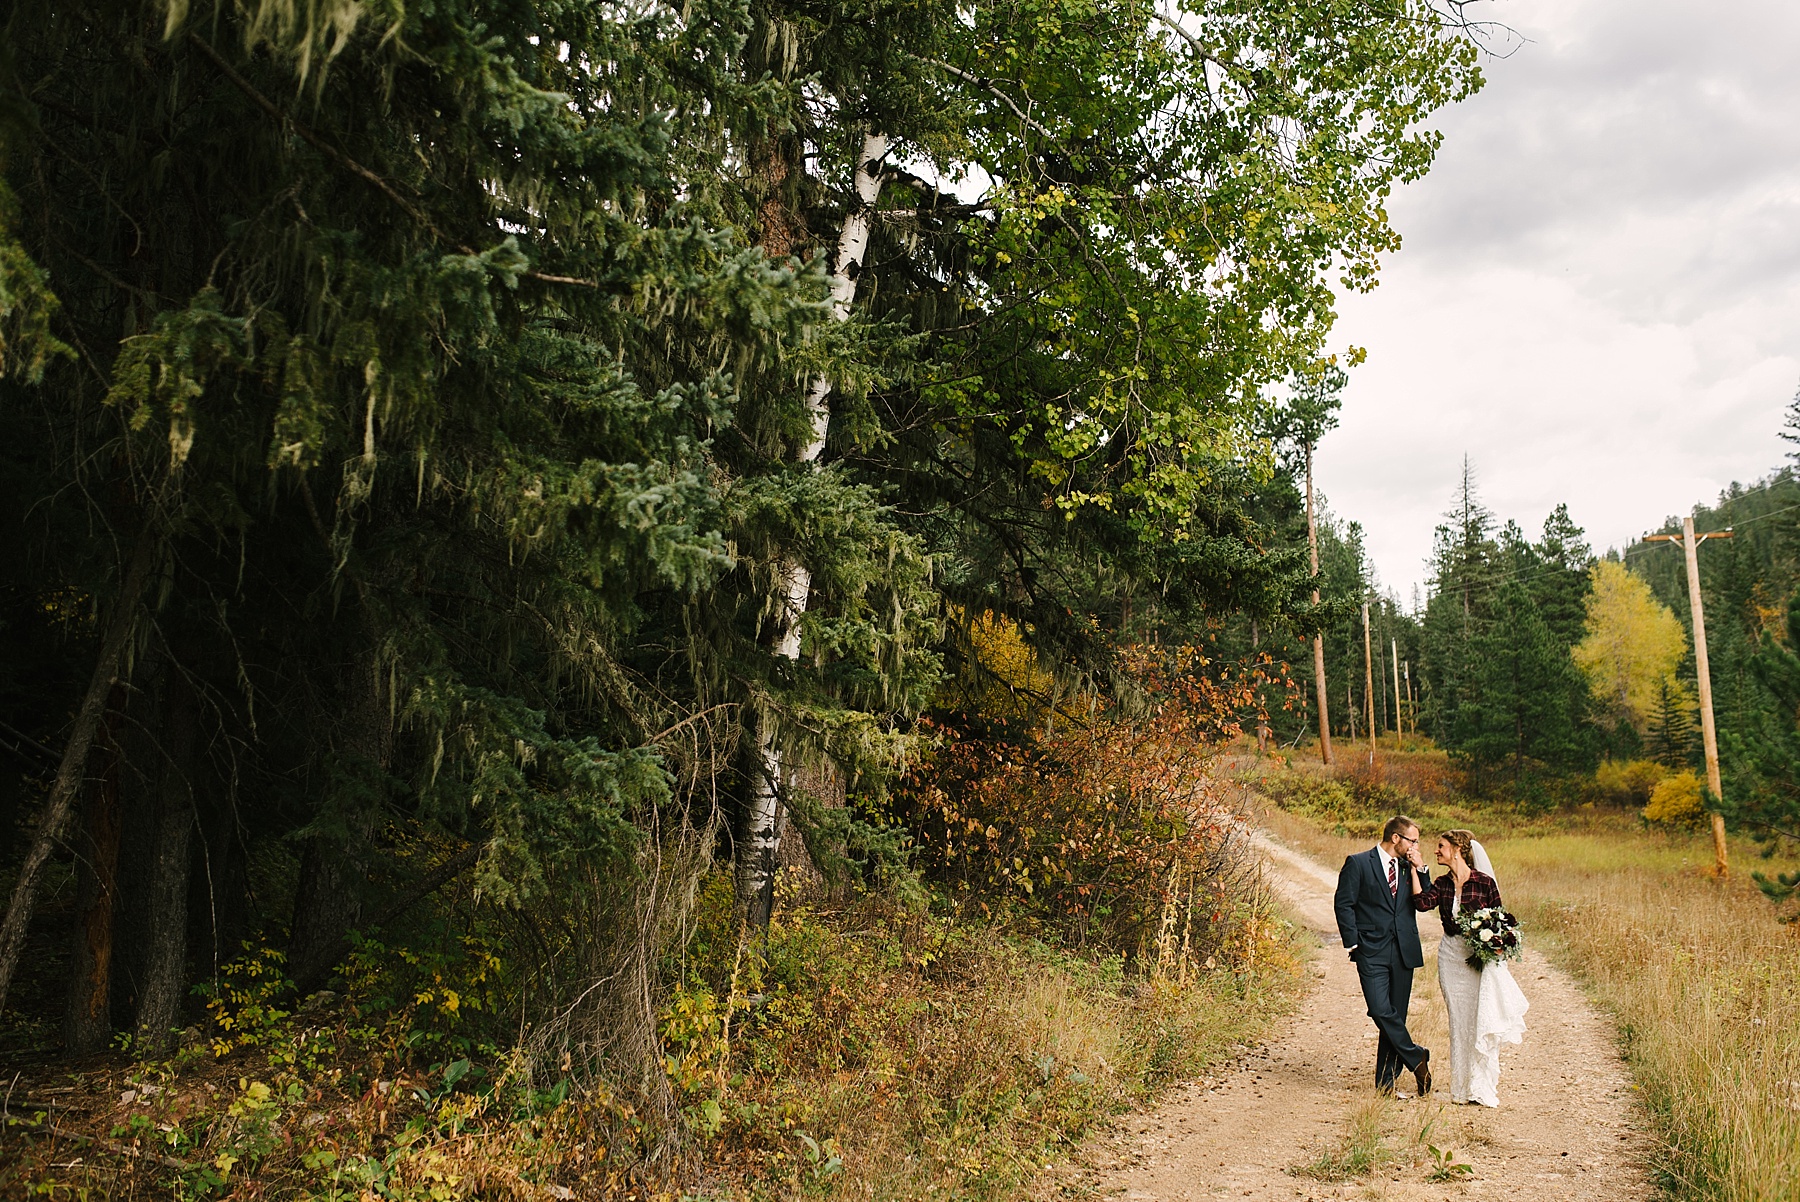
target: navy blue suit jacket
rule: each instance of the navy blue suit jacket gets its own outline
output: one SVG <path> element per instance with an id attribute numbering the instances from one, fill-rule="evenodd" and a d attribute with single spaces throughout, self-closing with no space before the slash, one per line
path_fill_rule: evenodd
<path id="1" fill-rule="evenodd" d="M 1344 947 L 1358 947 L 1357 958 L 1371 960 L 1396 959 L 1410 969 L 1423 967 L 1423 956 L 1413 904 L 1414 876 L 1404 861 L 1400 862 L 1398 895 L 1390 894 L 1378 847 L 1347 857 L 1340 874 L 1334 900 L 1336 919 Z"/>

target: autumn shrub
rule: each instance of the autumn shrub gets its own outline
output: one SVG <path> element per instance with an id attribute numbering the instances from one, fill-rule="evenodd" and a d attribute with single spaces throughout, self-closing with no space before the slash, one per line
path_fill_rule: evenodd
<path id="1" fill-rule="evenodd" d="M 911 835 L 916 866 L 956 904 L 1006 916 L 1073 947 L 1116 953 L 1136 960 L 1163 936 L 1172 914 L 1186 947 L 1197 952 L 1218 940 L 1245 845 L 1212 764 L 1225 739 L 1236 733 L 1234 714 L 1247 691 L 1244 681 L 1221 681 L 1198 651 L 1183 648 L 1172 652 L 1134 651 L 1125 656 L 1125 672 L 1143 692 L 1135 712 L 1117 703 L 1079 724 L 1066 720 L 1053 731 L 963 713 L 929 723 L 935 746 L 894 789 L 887 813 Z"/>
<path id="2" fill-rule="evenodd" d="M 1376 812 L 1399 813 L 1418 806 L 1420 794 L 1395 777 L 1394 767 L 1385 756 L 1373 762 L 1361 757 L 1355 757 L 1336 771 L 1335 778 L 1351 796 L 1354 811 L 1363 813 Z"/>
<path id="3" fill-rule="evenodd" d="M 1679 827 L 1696 825 L 1704 816 L 1705 811 L 1703 786 L 1697 775 L 1690 770 L 1668 775 L 1655 786 L 1642 812 L 1645 820 L 1655 825 Z"/>
<path id="4" fill-rule="evenodd" d="M 936 720 L 932 751 L 884 802 L 855 797 L 857 820 L 882 829 L 885 867 L 851 890 L 788 873 L 766 930 L 745 927 L 713 825 L 672 824 L 637 850 L 628 872 L 567 875 L 530 906 L 494 906 L 457 879 L 385 929 L 356 934 L 328 993 L 296 996 L 272 947 L 256 944 L 224 968 L 210 996 L 211 1040 L 154 1069 L 163 1088 L 150 1107 L 118 1113 L 119 1081 L 92 1080 L 102 1130 L 128 1131 L 129 1149 L 69 1165 L 68 1144 L 47 1121 L 13 1131 L 0 1187 L 77 1191 L 109 1178 L 116 1197 L 213 1196 L 439 1198 L 676 1197 L 696 1191 L 743 1197 L 846 1195 L 1012 1197 L 1102 1119 L 1218 1062 L 1263 1034 L 1298 993 L 1291 932 L 1259 890 L 1215 761 L 1243 691 L 1193 651 L 1134 654 L 1124 665 L 1132 694 L 1090 712 L 1084 704 Z"/>
<path id="5" fill-rule="evenodd" d="M 1434 749 L 1429 740 L 1410 735 L 1408 749 L 1403 751 L 1383 750 L 1377 761 L 1381 781 L 1395 792 L 1398 797 L 1433 802 L 1451 799 L 1464 787 L 1463 774 L 1453 766 L 1448 757 Z"/>
<path id="6" fill-rule="evenodd" d="M 1662 781 L 1670 775 L 1670 769 L 1655 761 L 1639 759 L 1621 760 L 1606 759 L 1601 762 L 1593 777 L 1593 791 L 1596 801 L 1623 808 L 1640 809 L 1649 804 L 1653 792 Z"/>

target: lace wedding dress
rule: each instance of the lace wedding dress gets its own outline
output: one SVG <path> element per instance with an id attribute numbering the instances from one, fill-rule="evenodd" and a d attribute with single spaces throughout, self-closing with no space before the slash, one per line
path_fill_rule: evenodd
<path id="1" fill-rule="evenodd" d="M 1493 963 L 1482 969 L 1471 968 L 1467 962 L 1470 951 L 1465 936 L 1444 936 L 1437 951 L 1440 987 L 1447 1007 L 1451 1049 L 1450 1093 L 1453 1103 L 1477 1102 L 1490 1107 L 1498 1106 L 1499 1054 L 1501 1043 L 1521 1043 L 1526 1027 L 1524 1016 L 1530 1005 L 1504 963 Z M 1483 847 L 1473 844 L 1474 867 L 1492 878 L 1494 872 Z M 1460 896 L 1453 903 L 1453 915 L 1460 908 Z"/>

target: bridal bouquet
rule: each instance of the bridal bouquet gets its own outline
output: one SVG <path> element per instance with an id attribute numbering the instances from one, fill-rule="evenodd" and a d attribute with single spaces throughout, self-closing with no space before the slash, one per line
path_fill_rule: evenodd
<path id="1" fill-rule="evenodd" d="M 1515 916 L 1500 907 L 1486 907 L 1457 913 L 1458 926 L 1470 945 L 1471 951 L 1467 961 L 1471 968 L 1481 969 L 1487 964 L 1517 958 L 1523 953 L 1518 921 Z"/>

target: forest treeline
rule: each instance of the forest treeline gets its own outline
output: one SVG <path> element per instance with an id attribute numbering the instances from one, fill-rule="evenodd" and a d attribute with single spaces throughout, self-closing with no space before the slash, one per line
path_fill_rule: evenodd
<path id="1" fill-rule="evenodd" d="M 1324 624 L 1331 727 L 1345 754 L 1367 756 L 1370 710 L 1377 733 L 1423 735 L 1463 764 L 1475 791 L 1507 795 L 1530 810 L 1598 799 L 1632 804 L 1658 822 L 1691 822 L 1714 808 L 1771 852 L 1800 845 L 1800 521 L 1800 477 L 1787 465 L 1750 485 L 1734 484 L 1714 502 L 1694 507 L 1695 530 L 1729 535 L 1704 541 L 1698 560 L 1724 796 L 1711 798 L 1705 779 L 1689 585 L 1680 545 L 1642 539 L 1597 556 L 1564 504 L 1554 508 L 1534 538 L 1514 522 L 1500 523 L 1481 501 L 1472 466 L 1466 460 L 1457 496 L 1436 533 L 1425 595 L 1406 607 L 1382 589 L 1363 551 L 1361 526 L 1326 516 L 1320 528 L 1322 579 L 1340 614 Z M 1313 690 L 1300 687 L 1271 725 L 1276 739 L 1296 745 L 1314 738 Z M 1790 902 L 1800 876 L 1778 872 L 1757 877 L 1773 901 Z M 1305 650 L 1290 639 L 1275 654 L 1308 678 Z M 1365 658 L 1364 619 L 1343 603 L 1368 600 L 1372 666 Z M 1646 533 L 1681 534 L 1682 520 L 1668 517 Z M 1782 435 L 1800 442 L 1799 401 Z"/>
<path id="2" fill-rule="evenodd" d="M 1179 744 L 1213 744 L 1286 692 L 1264 638 L 1302 637 L 1353 602 L 1312 602 L 1291 400 L 1348 364 L 1328 346 L 1336 291 L 1366 286 L 1397 238 L 1383 199 L 1428 169 L 1439 140 L 1422 122 L 1481 83 L 1463 5 L 1046 3 L 661 4 L 61 1 L 8 7 L 0 47 L 0 519 L 8 562 L 0 624 L 1 819 L 13 885 L 0 943 L 0 989 L 15 1050 L 167 1054 L 185 1027 L 226 1053 L 307 998 L 337 993 L 419 1025 L 418 1039 L 631 1103 L 672 1139 L 716 1119 L 669 1067 L 689 1019 L 730 1040 L 749 967 L 728 950 L 769 921 L 784 864 L 924 906 L 1016 915 L 1048 938 L 1133 963 L 1227 945 L 1229 860 Z M 1045 840 L 1045 821 L 1095 782 L 1109 802 L 1091 843 Z"/>

